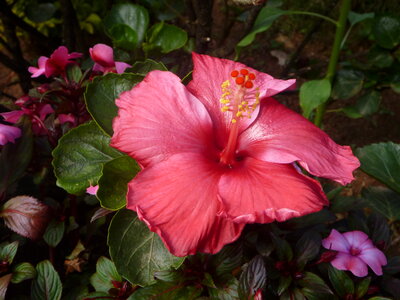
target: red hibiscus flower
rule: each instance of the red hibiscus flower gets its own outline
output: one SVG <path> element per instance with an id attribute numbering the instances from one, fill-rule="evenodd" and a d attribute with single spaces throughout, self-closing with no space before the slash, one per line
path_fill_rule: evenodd
<path id="1" fill-rule="evenodd" d="M 186 88 L 172 72 L 154 71 L 149 73 L 142 82 L 129 91 L 122 94 L 116 102 L 119 112 L 113 123 L 114 134 L 110 145 L 134 157 L 144 169 L 129 183 L 127 197 L 127 208 L 134 210 L 150 229 L 159 235 L 171 253 L 182 256 L 199 252 L 216 253 L 226 244 L 237 239 L 246 223 L 265 223 L 285 220 L 318 211 L 327 204 L 327 200 L 318 181 L 302 174 L 296 163 L 313 175 L 329 178 L 344 184 L 353 180 L 352 171 L 359 166 L 359 161 L 353 155 L 350 147 L 337 145 L 323 132 L 303 117 L 288 109 L 270 97 L 293 85 L 295 80 L 279 80 L 233 61 L 193 54 L 194 66 L 193 79 Z"/>

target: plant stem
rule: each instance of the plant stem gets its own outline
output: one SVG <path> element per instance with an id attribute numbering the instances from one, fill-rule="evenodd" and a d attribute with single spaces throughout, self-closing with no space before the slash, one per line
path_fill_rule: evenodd
<path id="1" fill-rule="evenodd" d="M 351 4 L 351 0 L 342 0 L 340 8 L 340 13 L 339 18 L 337 24 L 334 42 L 327 71 L 325 78 L 329 80 L 331 85 L 335 74 L 342 42 L 345 33 L 347 17 L 350 9 Z M 326 108 L 328 101 L 319 106 L 317 109 L 315 118 L 314 123 L 316 126 L 321 127 L 322 121 Z"/>
<path id="2" fill-rule="evenodd" d="M 311 16 L 318 17 L 332 23 L 337 26 L 339 25 L 338 22 L 328 17 L 318 13 L 313 12 L 301 11 L 288 11 L 283 14 L 290 15 L 307 15 Z"/>

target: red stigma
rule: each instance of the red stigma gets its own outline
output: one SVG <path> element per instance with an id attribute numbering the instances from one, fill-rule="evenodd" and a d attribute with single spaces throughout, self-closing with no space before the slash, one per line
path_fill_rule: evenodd
<path id="1" fill-rule="evenodd" d="M 249 89 L 253 87 L 253 83 L 251 81 L 247 81 L 244 86 Z"/>
<path id="2" fill-rule="evenodd" d="M 242 85 L 244 82 L 244 78 L 242 77 L 238 77 L 239 78 L 236 78 L 235 82 L 237 83 L 235 84 Z"/>
<path id="3" fill-rule="evenodd" d="M 245 75 L 247 75 L 249 73 L 247 69 L 241 69 L 240 72 L 240 74 Z"/>
<path id="4" fill-rule="evenodd" d="M 254 80 L 256 77 L 257 76 L 253 73 L 250 73 L 248 76 L 250 80 Z"/>
<path id="5" fill-rule="evenodd" d="M 239 75 L 239 71 L 235 70 L 231 72 L 231 77 L 237 77 Z"/>

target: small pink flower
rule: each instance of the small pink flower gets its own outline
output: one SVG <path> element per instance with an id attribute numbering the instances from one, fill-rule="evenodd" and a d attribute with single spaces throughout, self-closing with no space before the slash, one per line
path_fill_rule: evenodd
<path id="1" fill-rule="evenodd" d="M 50 58 L 44 57 L 46 56 L 41 56 L 38 61 L 38 68 L 32 66 L 27 69 L 33 75 L 30 77 L 37 77 L 43 74 L 47 77 L 55 76 L 59 75 L 64 74 L 66 66 L 74 61 L 70 59 L 75 59 L 81 57 L 83 54 L 75 52 L 69 54 L 68 49 L 64 46 L 60 46 L 51 54 Z"/>
<path id="2" fill-rule="evenodd" d="M 97 185 L 94 186 L 90 185 L 86 190 L 87 193 L 91 195 L 96 195 L 97 192 L 99 188 L 99 186 Z"/>
<path id="3" fill-rule="evenodd" d="M 71 114 L 59 114 L 58 117 L 60 124 L 69 123 L 73 126 L 76 126 L 77 122 L 76 117 L 70 113 Z"/>
<path id="4" fill-rule="evenodd" d="M 181 83 L 181 79 L 172 73 L 163 71 L 152 71 L 133 89 L 122 94 L 116 101 L 119 111 L 113 122 L 114 135 L 111 140 L 111 145 L 135 158 L 144 169 L 128 184 L 127 208 L 135 211 L 151 230 L 159 235 L 172 254 L 182 256 L 198 252 L 217 253 L 224 245 L 237 240 L 246 223 L 266 223 L 285 220 L 318 211 L 328 202 L 319 182 L 299 172 L 293 164 L 297 163 L 313 175 L 329 178 L 344 184 L 353 180 L 352 171 L 360 165 L 349 146 L 339 146 L 330 139 L 328 135 L 301 116 L 275 101 L 272 96 L 292 86 L 295 80 L 280 80 L 236 62 L 193 53 L 193 79 L 186 87 Z"/>
<path id="5" fill-rule="evenodd" d="M 15 139 L 19 138 L 21 135 L 21 129 L 16 127 L 2 124 L 0 124 L 0 145 L 4 145 L 10 142 L 14 143 L 15 141 Z"/>
<path id="6" fill-rule="evenodd" d="M 123 62 L 114 62 L 113 50 L 110 46 L 103 44 L 96 44 L 94 47 L 89 49 L 90 55 L 92 59 L 95 63 L 92 70 L 104 73 L 111 72 L 115 72 L 115 71 L 119 74 L 124 72 L 126 68 L 132 67 L 128 64 Z"/>
<path id="7" fill-rule="evenodd" d="M 360 231 L 355 231 L 347 232 L 342 234 L 332 228 L 330 235 L 325 239 L 322 242 L 323 247 L 330 250 L 338 251 L 337 255 L 331 262 L 332 266 L 340 270 L 347 270 L 351 272 L 356 276 L 361 277 L 367 276 L 368 272 L 367 265 L 373 270 L 376 275 L 382 275 L 382 266 L 387 265 L 387 260 L 383 252 L 375 247 L 366 234 Z"/>

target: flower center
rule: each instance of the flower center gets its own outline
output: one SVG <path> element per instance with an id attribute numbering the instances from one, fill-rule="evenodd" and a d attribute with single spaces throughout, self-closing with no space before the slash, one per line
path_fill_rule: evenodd
<path id="1" fill-rule="evenodd" d="M 358 256 L 361 252 L 361 250 L 357 248 L 351 247 L 350 250 L 350 254 L 354 256 Z"/>
<path id="2" fill-rule="evenodd" d="M 246 118 L 250 119 L 260 102 L 259 95 L 260 95 L 258 87 L 254 88 L 254 81 L 256 77 L 255 73 L 251 73 L 246 69 L 242 69 L 239 71 L 234 69 L 231 73 L 231 79 L 225 81 L 221 84 L 222 92 L 220 101 L 221 105 L 221 112 L 229 114 L 231 122 L 229 130 L 229 136 L 227 145 L 221 153 L 220 162 L 231 167 L 235 161 L 235 153 L 239 129 L 238 125 L 241 119 Z"/>

